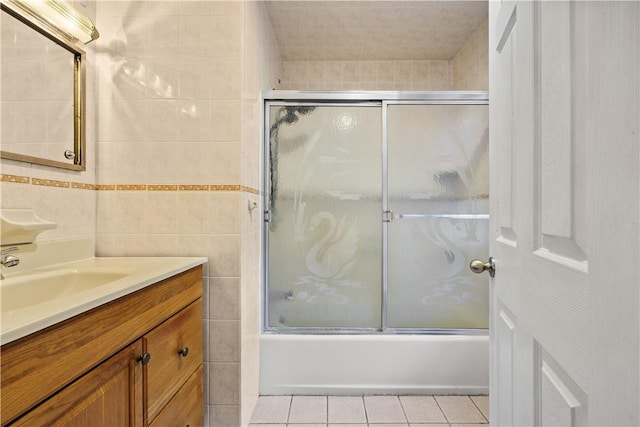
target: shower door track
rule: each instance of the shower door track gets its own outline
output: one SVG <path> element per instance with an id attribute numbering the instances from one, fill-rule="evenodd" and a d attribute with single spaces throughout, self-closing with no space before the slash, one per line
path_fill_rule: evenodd
<path id="1" fill-rule="evenodd" d="M 357 334 L 361 335 L 372 334 L 404 335 L 411 334 L 448 335 L 488 335 L 488 329 L 448 328 L 392 328 L 388 326 L 388 288 L 387 267 L 388 253 L 387 243 L 388 233 L 388 223 L 393 221 L 394 215 L 388 208 L 387 180 L 388 176 L 388 156 L 387 113 L 388 105 L 489 105 L 488 91 L 329 91 L 268 90 L 262 92 L 262 118 L 266 118 L 267 105 L 312 106 L 316 105 L 329 106 L 380 106 L 382 110 L 382 224 L 382 255 L 381 328 L 345 327 L 270 327 L 268 321 L 268 240 L 266 226 L 262 241 L 263 254 L 262 259 L 262 333 L 273 334 L 319 334 L 346 335 Z M 270 166 L 269 155 L 264 155 L 263 203 L 264 209 L 262 218 L 263 224 L 267 225 L 270 218 L 269 203 L 270 192 L 268 187 Z M 459 214 L 402 214 L 395 217 L 405 219 L 436 218 L 467 219 L 488 219 L 490 215 L 484 214 L 473 215 Z M 269 153 L 270 136 L 268 126 L 264 126 L 263 141 L 264 152 Z M 385 213 L 390 215 L 386 220 Z"/>

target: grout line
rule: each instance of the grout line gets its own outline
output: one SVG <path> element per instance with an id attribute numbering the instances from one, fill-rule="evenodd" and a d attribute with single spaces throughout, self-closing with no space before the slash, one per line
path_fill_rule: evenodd
<path id="1" fill-rule="evenodd" d="M 289 421 L 291 412 L 293 397 L 293 395 L 291 395 L 290 398 L 289 406 L 287 415 L 287 419 L 285 423 L 285 424 L 289 424 Z"/>
<path id="2" fill-rule="evenodd" d="M 440 405 L 437 399 L 437 396 L 433 396 L 434 399 L 436 404 L 440 410 L 444 417 L 448 425 L 449 424 L 451 427 L 451 423 L 449 421 L 447 416 L 445 412 Z"/>
<path id="3" fill-rule="evenodd" d="M 396 399 L 397 399 L 402 411 L 406 424 L 409 425 L 409 421 L 404 408 L 402 404 L 402 402 L 399 395 L 395 395 Z"/>
<path id="4" fill-rule="evenodd" d="M 407 425 L 409 425 L 408 415 L 407 417 L 406 411 L 403 405 L 399 395 L 397 396 L 396 396 L 399 401 L 400 405 L 402 411 Z"/>
<path id="5" fill-rule="evenodd" d="M 365 397 L 363 394 L 361 397 L 364 410 L 365 414 L 365 422 L 368 427 L 369 425 L 368 413 L 366 404 Z"/>
<path id="6" fill-rule="evenodd" d="M 329 423 L 329 395 L 327 395 L 326 398 L 326 424 L 328 427 Z"/>
<path id="7" fill-rule="evenodd" d="M 476 403 L 471 397 L 472 396 L 468 396 L 469 398 L 485 420 L 487 424 L 490 422 L 483 412 Z"/>

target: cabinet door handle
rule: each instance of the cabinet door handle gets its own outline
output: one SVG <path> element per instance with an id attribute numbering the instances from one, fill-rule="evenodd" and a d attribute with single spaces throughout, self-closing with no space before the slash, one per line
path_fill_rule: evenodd
<path id="1" fill-rule="evenodd" d="M 138 356 L 136 360 L 136 361 L 142 363 L 140 364 L 144 365 L 148 364 L 151 358 L 151 355 L 148 353 L 144 353 L 146 354 L 140 355 Z"/>
<path id="2" fill-rule="evenodd" d="M 179 353 L 182 357 L 186 357 L 188 355 L 189 351 L 188 347 L 184 346 L 186 347 L 184 347 L 178 351 L 178 355 Z"/>

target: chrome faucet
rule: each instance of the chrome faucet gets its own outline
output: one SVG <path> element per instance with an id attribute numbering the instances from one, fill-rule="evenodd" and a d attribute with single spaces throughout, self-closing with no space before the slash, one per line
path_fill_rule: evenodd
<path id="1" fill-rule="evenodd" d="M 19 251 L 18 246 L 14 246 L 1 250 L 1 262 L 2 266 L 7 267 L 13 267 L 18 265 L 20 261 L 18 257 L 10 254 Z"/>

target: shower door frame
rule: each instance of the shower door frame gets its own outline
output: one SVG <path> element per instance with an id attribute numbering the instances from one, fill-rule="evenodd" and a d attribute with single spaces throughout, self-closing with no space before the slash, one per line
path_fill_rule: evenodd
<path id="1" fill-rule="evenodd" d="M 387 114 L 389 105 L 489 105 L 489 95 L 487 91 L 312 91 L 270 90 L 262 92 L 263 147 L 262 220 L 262 251 L 261 298 L 262 318 L 261 333 L 274 334 L 384 334 L 389 335 L 400 334 L 449 335 L 489 335 L 489 329 L 443 328 L 392 328 L 388 326 L 388 264 L 388 222 L 384 216 L 389 212 L 388 199 L 388 141 Z M 381 316 L 381 328 L 325 327 L 269 327 L 269 306 L 268 302 L 269 274 L 268 262 L 269 256 L 269 235 L 268 231 L 270 198 L 270 153 L 269 105 L 312 106 L 380 106 L 382 125 L 382 175 L 382 209 L 381 214 L 382 236 L 382 251 Z"/>

